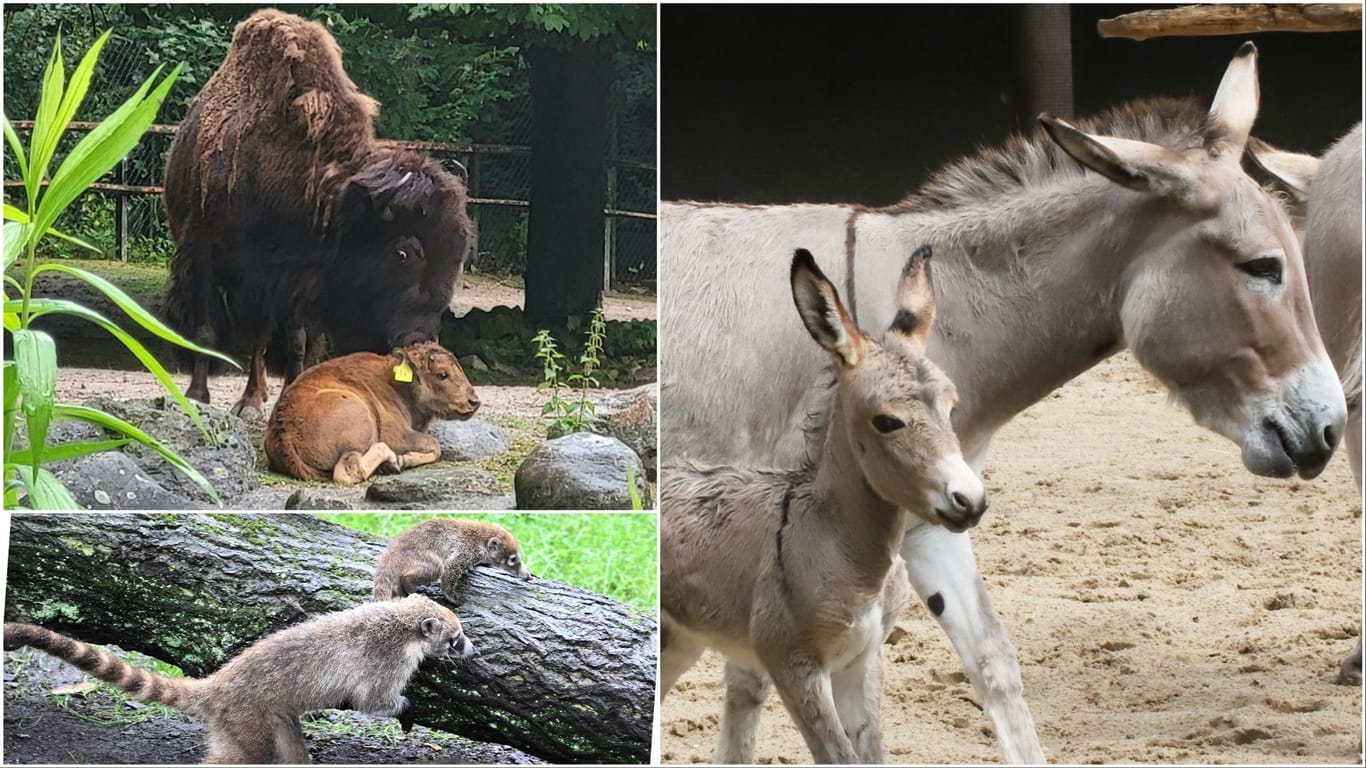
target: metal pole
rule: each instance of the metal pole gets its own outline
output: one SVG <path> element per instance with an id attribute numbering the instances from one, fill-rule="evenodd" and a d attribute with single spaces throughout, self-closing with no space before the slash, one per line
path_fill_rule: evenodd
<path id="1" fill-rule="evenodd" d="M 120 262 L 128 262 L 128 212 L 127 193 L 121 192 L 115 192 L 116 208 L 116 217 L 115 221 L 116 229 L 116 246 Z M 126 157 L 119 162 L 117 172 L 117 182 L 121 185 L 127 185 L 127 161 Z"/>
<path id="2" fill-rule="evenodd" d="M 469 197 L 474 198 L 479 197 L 480 161 L 481 155 L 476 152 L 470 155 L 467 168 L 468 192 Z M 472 266 L 479 253 L 480 212 L 482 206 L 478 205 L 471 205 L 469 212 L 472 224 L 469 262 Z"/>

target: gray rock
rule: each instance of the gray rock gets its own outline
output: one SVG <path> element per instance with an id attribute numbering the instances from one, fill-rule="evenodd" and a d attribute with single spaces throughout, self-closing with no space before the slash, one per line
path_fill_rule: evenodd
<path id="1" fill-rule="evenodd" d="M 301 488 L 296 490 L 285 500 L 283 508 L 287 510 L 355 510 L 355 505 L 343 497 L 333 494 L 308 488 Z"/>
<path id="2" fill-rule="evenodd" d="M 644 465 L 649 480 L 655 480 L 657 467 L 658 397 L 656 384 L 652 383 L 630 389 L 607 393 L 595 401 L 595 419 L 589 430 L 593 432 L 620 440 L 635 451 Z"/>
<path id="3" fill-rule="evenodd" d="M 420 468 L 394 475 L 381 476 L 373 480 L 366 492 L 366 499 L 370 501 L 421 504 L 431 507 L 446 507 L 448 502 L 460 501 L 459 505 L 449 504 L 450 508 L 472 506 L 467 502 L 471 499 L 502 496 L 503 491 L 495 475 L 484 470 L 466 467 L 448 467 L 436 469 L 424 469 Z"/>
<path id="4" fill-rule="evenodd" d="M 175 451 L 212 484 L 226 504 L 259 486 L 256 443 L 244 422 L 221 408 L 192 402 L 208 432 L 207 440 L 175 400 L 162 396 L 157 398 L 124 400 L 102 397 L 88 399 L 86 405 L 118 417 L 138 427 Z M 135 460 L 146 474 L 172 492 L 208 503 L 209 498 L 197 485 L 154 451 L 140 443 L 131 442 L 121 450 Z"/>
<path id="5" fill-rule="evenodd" d="M 128 455 L 117 451 L 108 451 L 64 462 L 54 468 L 54 472 L 81 505 L 94 510 L 155 509 L 197 509 L 210 508 L 205 504 L 196 502 L 169 490 L 152 478 Z"/>
<path id="6" fill-rule="evenodd" d="M 631 509 L 627 478 L 628 468 L 633 466 L 635 483 L 644 507 L 651 507 L 645 471 L 638 455 L 628 446 L 618 439 L 588 432 L 581 432 L 543 442 L 534 449 L 518 469 L 514 481 L 516 502 L 519 509 Z"/>
<path id="7" fill-rule="evenodd" d="M 478 419 L 472 419 L 464 421 L 444 420 L 434 422 L 427 431 L 437 439 L 441 446 L 441 460 L 467 462 L 477 461 L 487 457 L 507 453 L 510 447 L 510 440 L 506 432 L 500 427 Z"/>

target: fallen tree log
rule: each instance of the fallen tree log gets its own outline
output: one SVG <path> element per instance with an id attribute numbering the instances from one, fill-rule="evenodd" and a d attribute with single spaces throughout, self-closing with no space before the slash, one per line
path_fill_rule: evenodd
<path id="1" fill-rule="evenodd" d="M 1097 21 L 1097 29 L 1100 37 L 1133 39 L 1140 41 L 1151 38 L 1173 36 L 1202 36 L 1294 31 L 1319 32 L 1360 30 L 1362 26 L 1362 5 L 1356 4 L 1219 5 L 1215 4 L 1140 11 Z"/>
<path id="2" fill-rule="evenodd" d="M 33 622 L 88 642 L 115 644 L 178 665 L 190 676 L 205 676 L 267 633 L 317 614 L 348 608 L 369 598 L 373 569 L 385 542 L 303 514 L 16 514 L 11 517 L 5 620 Z M 503 743 L 555 763 L 648 762 L 655 686 L 655 620 L 608 598 L 565 584 L 541 579 L 525 582 L 491 569 L 474 569 L 462 581 L 454 608 L 481 655 L 464 663 L 426 662 L 407 689 L 415 722 L 479 741 Z M 427 588 L 426 595 L 442 601 L 439 589 Z"/>

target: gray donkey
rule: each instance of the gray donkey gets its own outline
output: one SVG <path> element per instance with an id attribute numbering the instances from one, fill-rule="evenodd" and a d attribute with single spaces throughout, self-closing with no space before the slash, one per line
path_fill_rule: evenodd
<path id="1" fill-rule="evenodd" d="M 819 458 L 798 470 L 709 467 L 685 461 L 664 466 L 661 497 L 663 638 L 660 691 L 665 694 L 709 646 L 747 673 L 771 679 L 818 763 L 883 762 L 879 711 L 882 675 L 881 645 L 909 599 L 910 587 L 900 551 L 909 508 L 935 515 L 955 525 L 972 525 L 988 507 L 983 483 L 963 460 L 950 418 L 957 396 L 953 383 L 924 354 L 935 307 L 927 246 L 913 253 L 899 279 L 896 316 L 880 341 L 864 336 L 807 250 L 797 250 L 791 265 L 792 297 L 809 334 L 833 357 L 837 386 Z M 751 759 L 756 706 L 743 723 L 724 717 L 714 761 L 729 764 Z"/>

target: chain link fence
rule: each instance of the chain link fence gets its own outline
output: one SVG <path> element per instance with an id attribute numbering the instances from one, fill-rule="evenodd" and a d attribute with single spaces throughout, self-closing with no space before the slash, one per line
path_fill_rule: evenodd
<path id="1" fill-rule="evenodd" d="M 461 142 L 436 142 L 400 134 L 424 108 L 420 98 L 381 93 L 381 135 L 397 144 L 424 151 L 453 170 L 453 160 L 467 167 L 471 197 L 470 214 L 478 227 L 471 271 L 520 275 L 525 269 L 530 192 L 531 108 L 527 66 L 513 48 L 481 53 L 511 83 L 488 118 L 472 119 Z M 618 83 L 613 98 L 612 128 L 604 186 L 606 287 L 653 286 L 655 279 L 655 216 L 657 193 L 653 92 L 655 57 L 651 51 L 630 51 L 617 56 Z M 164 262 L 175 250 L 166 225 L 161 186 L 165 160 L 176 126 L 155 125 L 121 164 L 73 204 L 56 226 L 101 248 L 107 257 L 136 262 Z M 169 123 L 180 120 L 192 95 L 204 84 L 226 52 L 231 27 L 198 29 L 208 50 L 176 51 L 175 35 L 167 32 L 168 50 L 149 50 L 149 45 L 115 35 L 105 47 L 78 120 L 97 120 L 110 113 L 164 62 L 185 60 L 185 68 L 160 116 Z M 34 41 L 14 43 L 14 38 L 40 38 L 6 15 L 5 113 L 25 140 L 30 117 L 36 109 L 39 77 L 21 71 L 26 68 L 41 73 L 51 41 L 36 46 L 37 53 L 18 51 Z M 119 8 L 99 7 L 101 12 L 53 7 L 43 12 L 60 18 L 66 52 L 84 52 L 99 30 L 119 22 Z M 366 79 L 391 90 L 395 61 L 371 67 L 348 52 L 347 67 L 363 89 L 375 93 Z M 59 160 L 93 124 L 74 122 L 58 153 Z M 649 88 L 649 103 L 632 103 L 620 93 L 626 87 Z M 11 155 L 5 147 L 7 200 L 22 187 L 12 177 Z M 423 64 L 418 55 L 401 49 L 396 55 L 413 57 L 412 67 Z M 46 17 L 28 23 L 57 23 Z"/>

